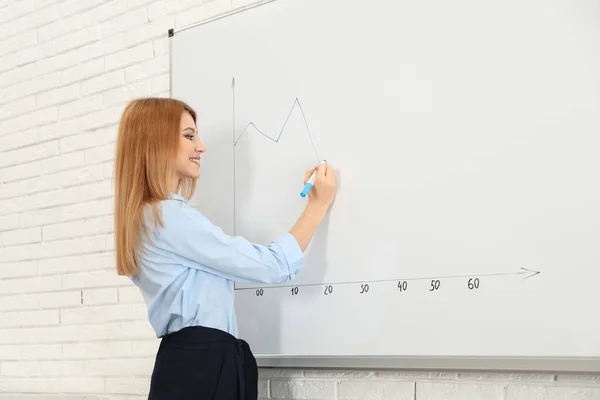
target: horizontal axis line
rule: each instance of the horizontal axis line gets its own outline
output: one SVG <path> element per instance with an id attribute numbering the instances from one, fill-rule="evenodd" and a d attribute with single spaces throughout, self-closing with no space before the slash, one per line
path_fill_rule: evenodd
<path id="1" fill-rule="evenodd" d="M 533 271 L 524 270 L 519 272 L 501 273 L 475 274 L 463 275 L 441 276 L 420 277 L 414 278 L 385 279 L 377 280 L 351 281 L 347 281 L 315 283 L 291 285 L 261 286 L 246 287 L 240 288 L 235 288 L 235 290 L 252 290 L 268 288 L 282 288 L 305 287 L 315 286 L 332 285 L 360 284 L 371 283 L 379 283 L 399 281 L 413 281 L 418 280 L 441 279 L 452 279 L 476 277 L 506 276 L 509 275 L 520 275 L 530 273 Z"/>

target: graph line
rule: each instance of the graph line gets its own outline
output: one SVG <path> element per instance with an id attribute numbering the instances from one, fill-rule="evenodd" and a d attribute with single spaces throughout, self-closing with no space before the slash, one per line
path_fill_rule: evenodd
<path id="1" fill-rule="evenodd" d="M 243 135 L 247 132 L 250 127 L 252 127 L 263 136 L 275 143 L 278 143 L 292 114 L 297 107 L 300 112 L 311 143 L 312 148 L 317 160 L 317 163 L 320 162 L 320 158 L 313 140 L 313 138 L 303 109 L 298 98 L 296 97 L 284 123 L 276 137 L 267 134 L 257 127 L 252 121 L 248 122 L 240 134 L 236 138 L 234 133 L 234 147 L 235 147 Z M 232 81 L 233 98 L 235 99 L 235 77 Z M 235 100 L 233 106 L 233 115 L 235 115 Z"/>

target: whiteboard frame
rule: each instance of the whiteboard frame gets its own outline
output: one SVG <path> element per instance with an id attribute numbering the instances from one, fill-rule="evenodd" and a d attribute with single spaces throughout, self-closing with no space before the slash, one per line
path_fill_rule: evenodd
<path id="1" fill-rule="evenodd" d="M 337 357 L 306 357 L 290 356 L 266 357 L 256 356 L 258 367 L 306 368 L 349 369 L 374 369 L 456 371 L 486 371 L 560 373 L 600 373 L 600 358 L 554 357 L 467 357 L 463 356 L 447 357 L 405 357 L 383 356 L 363 357 L 359 356 Z"/>
<path id="2" fill-rule="evenodd" d="M 259 367 L 301 368 L 354 369 L 430 370 L 467 371 L 488 371 L 562 373 L 600 373 L 600 357 L 493 357 L 443 356 L 411 357 L 389 356 L 268 356 L 255 355 Z M 242 6 L 176 29 L 168 30 L 170 40 L 179 32 L 218 20 L 277 0 L 260 0 L 251 4 Z M 173 61 L 172 42 L 169 40 L 169 95 L 172 96 L 172 67 Z"/>

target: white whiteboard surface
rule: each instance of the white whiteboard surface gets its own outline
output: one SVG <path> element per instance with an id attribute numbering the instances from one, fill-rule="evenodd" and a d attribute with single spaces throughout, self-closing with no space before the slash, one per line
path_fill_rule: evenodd
<path id="1" fill-rule="evenodd" d="M 399 366 L 548 368 L 600 371 L 600 73 L 600 4 L 596 1 L 418 1 L 276 0 L 174 32 L 171 42 L 172 96 L 189 102 L 198 112 L 198 128 L 208 150 L 203 160 L 199 191 L 192 203 L 226 231 L 265 245 L 289 230 L 307 203 L 301 196 L 303 171 L 324 158 L 337 168 L 339 192 L 331 210 L 307 251 L 305 268 L 297 279 L 282 285 L 236 284 L 236 304 L 240 337 L 246 339 L 263 364 L 350 366 L 354 365 Z"/>

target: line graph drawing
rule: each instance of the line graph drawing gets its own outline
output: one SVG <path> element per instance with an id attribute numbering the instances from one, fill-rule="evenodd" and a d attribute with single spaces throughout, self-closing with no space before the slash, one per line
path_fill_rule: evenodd
<path id="1" fill-rule="evenodd" d="M 429 280 L 436 281 L 447 280 L 475 279 L 474 284 L 479 288 L 479 279 L 495 279 L 503 277 L 522 276 L 523 281 L 538 275 L 542 272 L 521 267 L 518 271 L 497 271 L 489 273 L 459 274 L 439 275 L 384 279 L 368 279 L 361 281 L 341 281 L 335 280 L 318 283 L 309 282 L 290 285 L 244 285 L 234 284 L 234 291 L 261 291 L 261 295 L 266 288 L 273 289 L 285 289 L 303 287 L 340 286 L 354 285 L 387 284 L 410 281 L 424 281 Z M 237 186 L 236 177 L 236 147 L 245 134 L 259 134 L 273 143 L 278 143 L 282 137 L 294 112 L 298 112 L 310 141 L 311 149 L 319 163 L 320 158 L 311 133 L 308 122 L 299 98 L 295 97 L 293 102 L 281 127 L 275 135 L 270 135 L 260 128 L 251 120 L 245 124 L 241 132 L 236 127 L 236 105 L 235 76 L 231 80 L 232 110 L 232 135 L 233 161 L 234 165 L 233 172 L 233 179 L 234 207 L 233 211 L 234 227 L 234 234 L 238 234 L 237 223 L 238 223 L 236 197 Z"/>
<path id="2" fill-rule="evenodd" d="M 234 129 L 233 146 L 235 147 L 244 134 L 248 131 L 250 127 L 254 128 L 258 133 L 275 143 L 277 143 L 281 138 L 289 120 L 296 107 L 299 111 L 311 143 L 312 148 L 318 163 L 321 162 L 309 128 L 304 111 L 297 96 L 296 97 L 281 129 L 276 137 L 271 136 L 264 132 L 256 126 L 254 122 L 251 121 L 247 123 L 242 131 L 239 135 L 236 135 L 235 122 L 235 76 L 232 80 L 233 103 Z"/>
<path id="3" fill-rule="evenodd" d="M 283 135 L 292 115 L 295 111 L 299 113 L 310 142 L 311 149 L 316 159 L 316 163 L 320 163 L 321 160 L 314 142 L 313 137 L 308 124 L 305 113 L 300 102 L 300 99 L 296 96 L 290 108 L 286 118 L 281 128 L 276 136 L 270 135 L 261 129 L 252 121 L 246 123 L 243 130 L 239 134 L 236 125 L 236 104 L 235 81 L 235 77 L 232 77 L 231 86 L 232 92 L 232 111 L 233 169 L 233 191 L 234 199 L 233 216 L 234 224 L 233 229 L 234 235 L 238 234 L 237 224 L 238 220 L 238 216 L 236 210 L 237 206 L 236 202 L 237 198 L 236 159 L 236 146 L 245 134 L 254 134 L 253 129 L 262 136 L 274 143 L 278 143 Z M 240 289 L 237 284 L 233 286 L 236 290 Z"/>

